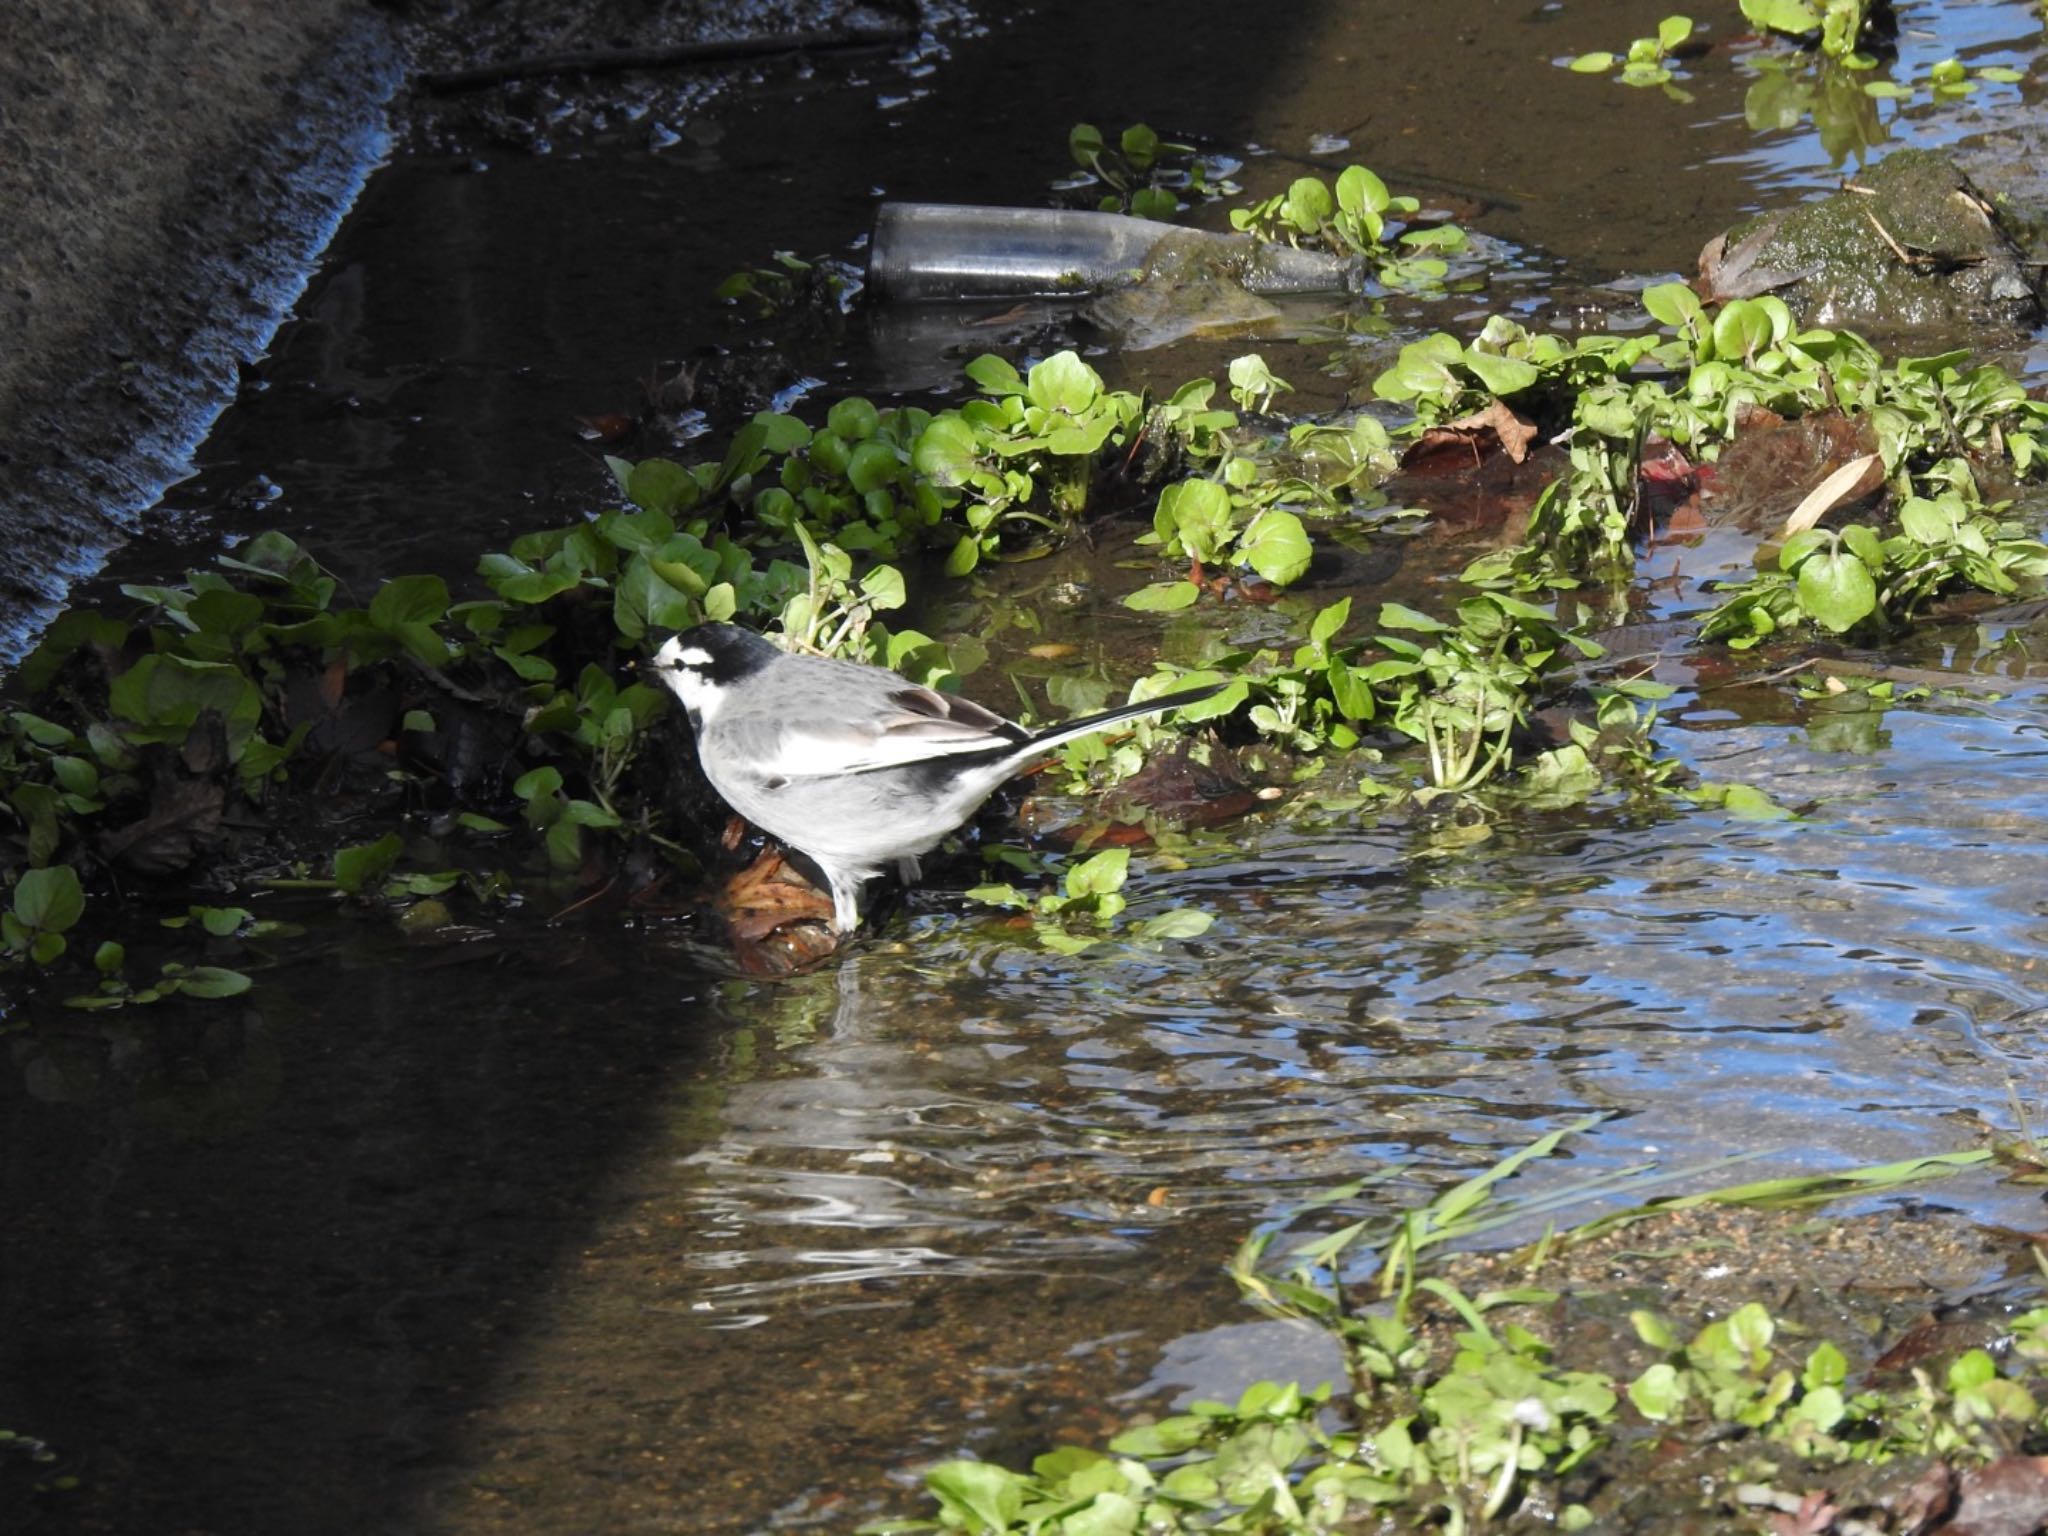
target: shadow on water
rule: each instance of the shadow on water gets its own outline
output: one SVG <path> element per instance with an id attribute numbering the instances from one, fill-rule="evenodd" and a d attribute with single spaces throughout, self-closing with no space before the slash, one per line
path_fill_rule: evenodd
<path id="1" fill-rule="evenodd" d="M 257 1532 L 839 1529 L 908 1499 L 909 1466 L 961 1448 L 1009 1458 L 1106 1429 L 1121 1391 L 1197 1383 L 1226 1396 L 1251 1372 L 1294 1368 L 1268 1334 L 1248 1369 L 1220 1262 L 1243 1232 L 1298 1197 L 1394 1164 L 1384 1201 L 1402 1204 L 1589 1109 L 1620 1116 L 1572 1154 L 1594 1167 L 1762 1150 L 1774 1166 L 1846 1165 L 1948 1144 L 2040 1074 L 2045 712 L 2039 695 L 1891 713 L 1878 739 L 1849 738 L 1703 687 L 1680 698 L 1670 745 L 1708 778 L 1740 778 L 1809 813 L 1795 823 L 1603 812 L 1518 816 L 1488 827 L 1316 807 L 1316 788 L 1142 868 L 1133 915 L 1198 904 L 1219 920 L 1200 941 L 1057 957 L 966 908 L 951 870 L 840 964 L 784 983 L 736 979 L 705 963 L 686 916 L 510 913 L 495 930 L 408 944 L 365 916 L 291 912 L 313 930 L 261 968 L 251 1007 L 84 1017 L 8 1037 L 0 1141 L 10 1232 L 0 1263 L 0 1422 L 50 1439 L 82 1487 L 31 1506 L 29 1530 Z M 466 574 L 480 548 L 585 511 L 603 491 L 597 452 L 572 437 L 575 414 L 631 408 L 638 379 L 709 332 L 714 281 L 773 248 L 846 250 L 878 195 L 1037 203 L 1071 122 L 1143 120 L 1219 150 L 1261 144 L 1243 179 L 1263 192 L 1311 159 L 1361 158 L 1528 253 L 1500 286 L 1528 309 L 1554 304 L 1557 259 L 1581 282 L 1676 269 L 1759 192 L 1825 181 L 1829 158 L 1790 130 L 1758 149 L 1725 54 L 1699 64 L 1695 108 L 1556 71 L 1554 58 L 1654 31 L 1658 6 L 1587 19 L 1561 9 L 1299 7 L 1261 14 L 1201 3 L 1163 29 L 1140 8 L 1042 7 L 955 43 L 933 74 L 879 66 L 715 98 L 674 144 L 402 155 L 375 177 L 299 311 L 128 569 L 171 569 L 226 533 L 284 526 L 355 582 L 428 566 Z M 869 387 L 854 356 L 824 360 L 820 394 Z M 1126 615 L 1109 618 L 1111 640 L 1157 644 Z"/>

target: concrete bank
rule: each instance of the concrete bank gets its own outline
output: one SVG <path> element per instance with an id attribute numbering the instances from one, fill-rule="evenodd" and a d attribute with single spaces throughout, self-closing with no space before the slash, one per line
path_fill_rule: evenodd
<path id="1" fill-rule="evenodd" d="M 232 394 L 239 365 L 259 352 L 301 289 L 307 271 L 383 149 L 385 105 L 404 76 L 395 26 L 385 12 L 356 0 L 15 0 L 0 9 L 0 664 L 13 659 L 77 578 L 90 574 L 185 466 L 185 456 Z"/>

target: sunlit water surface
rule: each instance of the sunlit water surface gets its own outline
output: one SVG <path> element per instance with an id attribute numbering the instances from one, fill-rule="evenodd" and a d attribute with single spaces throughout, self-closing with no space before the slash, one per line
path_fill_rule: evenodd
<path id="1" fill-rule="evenodd" d="M 81 1528 L 505 1531 L 832 1529 L 911 1502 L 912 1468 L 943 1453 L 1026 1456 L 1061 1434 L 1101 1433 L 1133 1389 L 1235 1391 L 1250 1374 L 1331 1366 L 1302 1340 L 1254 1335 L 1217 1268 L 1244 1232 L 1343 1180 L 1382 1177 L 1354 1206 L 1391 1211 L 1591 1111 L 1611 1118 L 1567 1145 L 1569 1174 L 1749 1156 L 1740 1175 L 1850 1166 L 1967 1144 L 2041 1094 L 2048 1022 L 2048 698 L 2037 683 L 1914 704 L 1849 733 L 1765 688 L 1698 689 L 1684 664 L 1658 740 L 1705 780 L 1753 784 L 1797 815 L 1763 822 L 1673 804 L 1473 815 L 1322 809 L 1310 782 L 1249 818 L 1133 861 L 1131 917 L 1192 905 L 1216 916 L 1203 938 L 1054 955 L 967 905 L 963 859 L 838 962 L 785 981 L 733 977 L 680 908 L 505 922 L 435 946 L 309 908 L 241 1021 L 15 1043 L 3 1168 L 35 1242 L 6 1265 L 20 1413 L 62 1445 L 91 1447 Z M 1264 192 L 1335 142 L 1520 252 L 1489 294 L 1406 311 L 1369 348 L 1499 306 L 1541 319 L 1561 291 L 1681 272 L 1704 239 L 1748 211 L 1822 189 L 1866 152 L 1822 146 L 1808 121 L 1756 130 L 1750 47 L 1724 34 L 1684 78 L 1691 105 L 1558 71 L 1555 59 L 1653 31 L 1660 9 L 1312 6 L 1249 52 L 1241 14 L 1204 6 L 1167 32 L 1047 8 L 920 58 L 709 98 L 694 138 L 398 159 L 373 184 L 292 324 L 133 564 L 174 570 L 226 533 L 284 525 L 356 581 L 431 564 L 461 575 L 480 548 L 595 505 L 603 473 L 568 429 L 574 414 L 632 407 L 648 366 L 695 344 L 716 278 L 775 247 L 848 250 L 876 197 L 1040 200 L 1070 122 L 1140 119 L 1245 157 L 1244 181 Z M 2009 5 L 1905 6 L 1900 79 L 1942 57 L 2030 65 L 2039 19 Z M 1861 133 L 1935 143 L 2015 109 L 2016 88 L 1991 85 L 1967 105 L 1873 104 Z M 1105 594 L 1071 626 L 1091 658 L 1140 654 L 1154 638 Z M 873 389 L 895 364 L 852 339 L 813 390 Z M 1095 358 L 1120 378 L 1185 374 L 1229 353 L 1195 347 L 1158 359 Z M 1267 349 L 1313 397 L 1329 348 Z M 2032 1197 L 1973 1191 L 1976 1210 L 2028 1222 Z M 1075 579 L 1117 581 L 1114 550 Z"/>

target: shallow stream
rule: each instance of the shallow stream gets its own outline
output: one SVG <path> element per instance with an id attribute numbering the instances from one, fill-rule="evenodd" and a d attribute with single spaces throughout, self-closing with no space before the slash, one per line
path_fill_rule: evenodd
<path id="1" fill-rule="evenodd" d="M 1071 959 L 994 936 L 945 875 L 822 971 L 775 981 L 736 976 L 679 902 L 548 919 L 533 907 L 425 943 L 307 896 L 257 899 L 310 931 L 271 952 L 247 1007 L 11 1034 L 0 1062 L 0 1175 L 11 1220 L 0 1290 L 0 1417 L 57 1445 L 82 1482 L 68 1504 L 37 1500 L 29 1530 L 258 1533 L 836 1530 L 917 1507 L 915 1468 L 943 1454 L 1022 1458 L 1193 1386 L 1226 1396 L 1258 1374 L 1330 1375 L 1331 1361 L 1288 1335 L 1253 1329 L 1219 1268 L 1244 1233 L 1335 1183 L 1397 1169 L 1364 1200 L 1394 1210 L 1589 1111 L 1613 1117 L 1569 1145 L 1574 1170 L 1757 1154 L 1741 1175 L 1841 1167 L 1966 1145 L 2042 1094 L 2048 1034 L 2048 690 L 2005 650 L 2001 695 L 1939 695 L 1857 729 L 1674 657 L 1662 745 L 1709 779 L 1749 782 L 1801 815 L 1765 823 L 1694 809 L 1513 813 L 1481 829 L 1441 815 L 1320 809 L 1308 790 L 1133 864 L 1133 916 L 1198 905 L 1217 923 L 1195 942 L 1113 942 Z M 1807 120 L 1755 128 L 1735 6 L 1716 6 L 1679 100 L 1560 70 L 1559 58 L 1655 32 L 1657 6 L 1313 3 L 1259 10 L 1201 0 L 1173 10 L 1040 3 L 944 31 L 922 50 L 758 71 L 667 107 L 513 97 L 530 132 L 492 137 L 481 114 L 431 113 L 370 182 L 286 329 L 116 575 L 160 580 L 236 536 L 283 527 L 362 591 L 403 570 L 467 575 L 478 552 L 600 505 L 606 472 L 575 418 L 636 409 L 649 373 L 732 331 L 711 288 L 776 248 L 854 258 L 877 197 L 1042 204 L 1072 123 L 1140 121 L 1234 159 L 1251 193 L 1355 159 L 1505 246 L 1486 290 L 1427 306 L 1405 301 L 1354 340 L 1258 344 L 1309 410 L 1333 406 L 1419 329 L 1619 310 L 1743 214 L 1829 189 L 1843 170 Z M 1123 677 L 1173 636 L 1112 600 L 1144 579 L 1119 531 L 939 615 L 970 630 L 1003 602 L 1046 604 L 1088 663 Z M 856 332 L 762 364 L 762 389 L 800 410 L 942 374 L 980 344 L 922 352 Z M 1900 80 L 1945 56 L 2039 70 L 2040 19 L 2028 6 L 1903 4 Z M 2039 118 L 2033 81 L 1954 102 L 1869 103 L 1888 143 L 1941 143 Z M 1119 385 L 1220 370 L 1237 340 L 1091 359 Z M 1891 658 L 1968 673 L 1999 636 L 1958 625 Z M 1978 1189 L 1954 1197 L 1982 1216 L 2038 1227 L 2036 1197 Z M 1010 689 L 992 669 L 969 686 L 999 708 Z M 1286 627 L 1253 612 L 1177 622 Z"/>

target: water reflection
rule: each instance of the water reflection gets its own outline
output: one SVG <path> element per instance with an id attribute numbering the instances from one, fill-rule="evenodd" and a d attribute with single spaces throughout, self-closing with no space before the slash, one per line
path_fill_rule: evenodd
<path id="1" fill-rule="evenodd" d="M 2048 805 L 2039 717 L 1960 710 L 1893 712 L 1885 754 L 1822 753 L 1778 725 L 1674 733 L 1703 777 L 1741 777 L 1803 815 L 1751 824 L 1710 812 L 1624 823 L 1598 814 L 1512 820 L 1477 845 L 1439 846 L 1427 821 L 1322 831 L 1281 822 L 1215 841 L 1184 872 L 1145 868 L 1134 888 L 1147 906 L 1200 905 L 1222 916 L 1206 938 L 1150 951 L 1115 942 L 1074 960 L 983 936 L 957 904 L 929 894 L 908 938 L 866 946 L 830 974 L 762 990 L 785 1022 L 799 1006 L 816 1023 L 762 1075 L 728 1092 L 720 1135 L 687 1159 L 698 1223 L 687 1244 L 711 1312 L 727 1326 L 760 1321 L 798 1295 L 811 1305 L 880 1276 L 1033 1274 L 1133 1254 L 1166 1225 L 1250 1223 L 1293 1198 L 1398 1162 L 1407 1174 L 1379 1197 L 1391 1204 L 1588 1109 L 1621 1109 L 1628 1119 L 1574 1147 L 1584 1164 L 1618 1166 L 1639 1157 L 1645 1132 L 1670 1164 L 1756 1150 L 1786 1169 L 1870 1162 L 1952 1144 L 1956 1117 L 2003 1106 L 2009 1078 L 2031 1093 L 2042 1061 L 2040 948 L 2048 941 Z"/>

